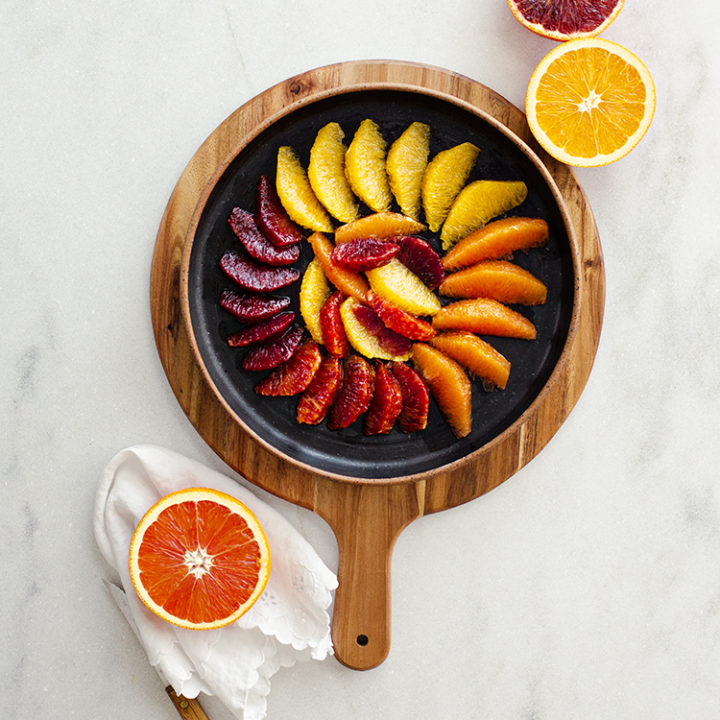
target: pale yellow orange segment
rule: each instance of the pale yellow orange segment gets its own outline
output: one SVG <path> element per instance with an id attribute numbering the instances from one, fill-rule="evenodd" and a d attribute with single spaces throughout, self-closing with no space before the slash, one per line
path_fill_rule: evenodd
<path id="1" fill-rule="evenodd" d="M 315 195 L 309 182 L 306 172 L 293 149 L 288 146 L 283 146 L 278 149 L 276 180 L 276 189 L 282 205 L 292 220 L 303 227 L 320 232 L 332 232 L 333 226 L 329 216 Z"/>
<path id="2" fill-rule="evenodd" d="M 424 224 L 412 218 L 400 213 L 390 212 L 382 212 L 368 215 L 339 227 L 335 231 L 335 244 L 347 242 L 355 239 L 372 237 L 382 239 L 397 235 L 410 235 L 422 232 L 427 228 Z"/>
<path id="3" fill-rule="evenodd" d="M 345 224 L 357 218 L 359 207 L 345 175 L 345 162 L 346 148 L 343 142 L 344 133 L 338 122 L 331 122 L 319 130 L 311 149 L 308 167 L 308 179 L 317 198 L 333 217 Z"/>
<path id="4" fill-rule="evenodd" d="M 466 142 L 440 152 L 428 163 L 422 182 L 422 198 L 426 221 L 432 232 L 437 232 L 443 223 L 457 195 L 465 184 L 481 150 L 471 142 Z"/>
<path id="5" fill-rule="evenodd" d="M 403 310 L 414 315 L 424 316 L 437 314 L 441 308 L 441 303 L 435 294 L 413 273 L 394 257 L 389 263 L 381 267 L 366 271 L 366 275 L 373 291 L 378 295 Z"/>
<path id="6" fill-rule="evenodd" d="M 624 47 L 601 38 L 587 38 L 570 41 L 556 48 L 541 61 L 531 77 L 526 96 L 526 112 L 529 126 L 538 141 L 547 152 L 560 161 L 575 166 L 586 167 L 603 165 L 616 161 L 630 152 L 646 133 L 652 121 L 655 107 L 655 88 L 651 75 L 641 60 Z"/>
<path id="7" fill-rule="evenodd" d="M 376 213 L 389 210 L 392 201 L 392 197 L 386 170 L 386 151 L 387 145 L 377 124 L 371 118 L 362 121 L 352 140 L 345 156 L 345 173 L 350 186 L 355 194 Z"/>
<path id="8" fill-rule="evenodd" d="M 305 324 L 313 339 L 319 344 L 323 344 L 323 340 L 319 317 L 320 311 L 325 301 L 330 295 L 330 288 L 321 266 L 317 259 L 310 262 L 303 276 L 299 296 L 300 311 Z"/>
<path id="9" fill-rule="evenodd" d="M 502 214 L 521 204 L 527 198 L 527 185 L 521 181 L 504 181 L 478 180 L 467 185 L 458 195 L 449 212 L 441 231 L 442 248 L 446 251 L 460 239 L 486 224 L 493 218 Z"/>
<path id="10" fill-rule="evenodd" d="M 423 176 L 428 162 L 430 134 L 430 126 L 420 122 L 413 122 L 395 141 L 388 152 L 386 162 L 386 168 L 391 190 L 402 212 L 406 215 L 416 220 L 420 220 L 421 204 L 421 189 Z"/>
<path id="11" fill-rule="evenodd" d="M 348 341 L 357 352 L 366 357 L 372 359 L 403 361 L 409 359 L 410 354 L 398 355 L 393 355 L 383 348 L 376 335 L 372 334 L 355 316 L 354 309 L 360 304 L 354 297 L 348 297 L 340 306 L 340 314 Z"/>

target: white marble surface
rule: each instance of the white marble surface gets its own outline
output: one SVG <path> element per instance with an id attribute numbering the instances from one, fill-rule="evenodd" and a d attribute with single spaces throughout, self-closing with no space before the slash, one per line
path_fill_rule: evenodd
<path id="1" fill-rule="evenodd" d="M 513 20 L 504 1 L 410 2 L 159 0 L 153 3 L 4 0 L 0 8 L 1 218 L 0 462 L 4 581 L 0 587 L 0 718 L 176 718 L 160 684 L 100 583 L 105 568 L 91 536 L 91 507 L 101 468 L 118 449 L 139 442 L 159 443 L 224 470 L 178 408 L 153 345 L 148 306 L 148 277 L 155 233 L 172 186 L 199 143 L 238 105 L 279 80 L 315 66 L 346 59 L 395 58 L 439 65 L 474 77 L 521 106 L 531 69 L 554 44 L 527 32 Z M 546 449 L 515 477 L 484 498 L 414 523 L 400 536 L 393 558 L 393 643 L 389 659 L 376 670 L 358 674 L 331 660 L 278 673 L 270 696 L 269 717 L 304 719 L 385 717 L 526 720 L 639 718 L 713 720 L 720 717 L 720 494 L 718 465 L 720 265 L 713 208 L 720 152 L 715 128 L 719 112 L 717 28 L 720 11 L 713 2 L 629 2 L 605 35 L 639 53 L 655 76 L 659 101 L 653 127 L 631 156 L 610 167 L 577 172 L 597 217 L 606 261 L 607 297 L 604 329 L 593 373 L 576 409 Z M 264 495 L 311 540 L 328 564 L 337 566 L 337 547 L 328 526 L 309 512 Z M 214 720 L 230 720 L 227 712 L 210 698 L 205 703 Z"/>

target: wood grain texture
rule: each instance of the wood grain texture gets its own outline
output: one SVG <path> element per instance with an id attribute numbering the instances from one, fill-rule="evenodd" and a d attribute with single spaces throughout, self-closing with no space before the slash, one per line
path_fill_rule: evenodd
<path id="1" fill-rule="evenodd" d="M 182 174 L 170 198 L 157 235 L 150 278 L 151 311 L 156 345 L 165 371 L 177 400 L 201 436 L 226 463 L 254 484 L 280 497 L 313 510 L 327 520 L 337 537 L 340 552 L 339 581 L 333 619 L 333 637 L 337 659 L 352 668 L 365 669 L 378 665 L 388 653 L 390 629 L 389 576 L 391 549 L 400 531 L 415 518 L 464 503 L 494 488 L 532 459 L 554 435 L 577 401 L 590 372 L 598 344 L 604 308 L 604 268 L 598 234 L 590 206 L 571 169 L 549 158 L 534 141 L 521 111 L 492 90 L 469 79 L 442 69 L 395 61 L 341 63 L 309 71 L 270 88 L 235 111 L 203 143 Z M 204 201 L 227 165 L 248 142 L 277 119 L 303 105 L 340 92 L 392 88 L 433 95 L 482 115 L 489 123 L 512 130 L 539 157 L 558 188 L 567 209 L 568 222 L 574 230 L 573 249 L 576 278 L 574 310 L 568 340 L 554 372 L 536 400 L 513 425 L 481 449 L 455 463 L 418 475 L 385 480 L 349 478 L 319 471 L 283 455 L 246 430 L 210 388 L 204 371 L 196 364 L 183 317 L 182 287 L 187 275 L 182 262 Z M 357 643 L 360 635 L 368 641 Z"/>
<path id="2" fill-rule="evenodd" d="M 186 720 L 210 720 L 197 699 L 189 699 L 182 696 L 178 696 L 172 688 L 173 687 L 167 686 L 166 691 L 180 717 Z"/>

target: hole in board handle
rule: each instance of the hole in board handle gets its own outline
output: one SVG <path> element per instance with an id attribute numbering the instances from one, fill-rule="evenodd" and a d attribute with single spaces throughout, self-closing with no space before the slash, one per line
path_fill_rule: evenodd
<path id="1" fill-rule="evenodd" d="M 360 646 L 365 646 L 368 644 L 369 640 L 367 636 L 363 634 L 359 634 L 356 639 L 356 643 Z"/>

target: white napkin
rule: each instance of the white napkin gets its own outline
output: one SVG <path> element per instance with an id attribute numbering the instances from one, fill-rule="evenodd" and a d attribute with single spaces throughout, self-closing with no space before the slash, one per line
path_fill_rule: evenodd
<path id="1" fill-rule="evenodd" d="M 107 562 L 117 570 L 151 664 L 158 668 L 177 693 L 193 699 L 201 692 L 216 695 L 242 720 L 260 720 L 265 717 L 271 676 L 280 668 L 311 659 L 322 660 L 332 652 L 328 611 L 337 582 L 336 576 L 325 566 L 313 549 L 283 517 L 233 480 L 179 454 L 157 447 L 145 445 L 132 447 L 118 453 L 105 469 L 96 498 L 94 524 L 96 541 Z M 138 598 L 129 576 L 128 563 L 129 546 L 134 529 L 148 508 L 168 493 L 190 487 L 211 487 L 236 497 L 254 512 L 267 535 L 272 559 L 271 574 L 265 590 L 253 607 L 233 624 L 216 630 L 198 631 L 179 628 L 160 619 L 147 609 Z"/>

